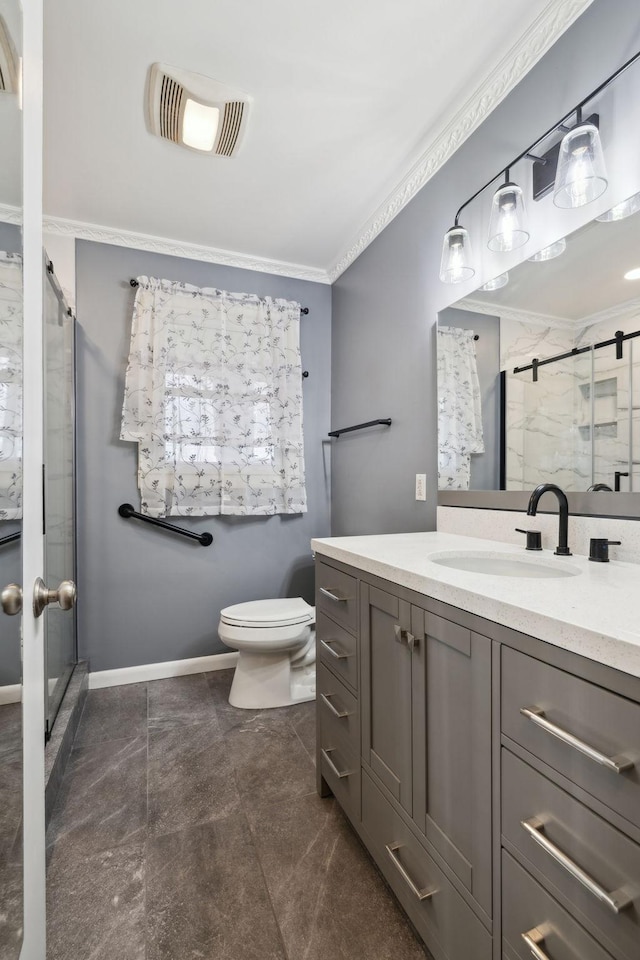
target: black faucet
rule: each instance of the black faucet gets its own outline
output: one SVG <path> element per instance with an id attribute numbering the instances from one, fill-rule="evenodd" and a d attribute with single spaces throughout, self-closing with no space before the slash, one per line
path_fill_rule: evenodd
<path id="1" fill-rule="evenodd" d="M 559 542 L 554 554 L 564 556 L 570 556 L 571 552 L 568 546 L 568 501 L 566 495 L 562 489 L 555 484 L 547 483 L 543 483 L 538 485 L 532 493 L 529 500 L 527 511 L 527 515 L 531 516 L 535 516 L 537 512 L 538 503 L 542 495 L 548 492 L 552 492 L 556 495 L 559 505 Z"/>

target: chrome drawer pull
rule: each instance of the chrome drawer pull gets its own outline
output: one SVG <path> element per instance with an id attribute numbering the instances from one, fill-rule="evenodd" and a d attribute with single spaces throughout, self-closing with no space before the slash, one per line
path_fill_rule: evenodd
<path id="1" fill-rule="evenodd" d="M 350 716 L 351 712 L 344 710 L 340 710 L 336 708 L 330 700 L 330 697 L 334 696 L 334 694 L 321 694 L 321 698 L 322 702 L 326 705 L 335 716 L 341 719 Z"/>
<path id="2" fill-rule="evenodd" d="M 321 753 L 330 768 L 337 778 L 342 779 L 350 776 L 356 771 L 352 770 L 341 771 L 336 767 L 329 754 L 332 753 L 334 748 L 328 749 L 321 748 Z"/>
<path id="3" fill-rule="evenodd" d="M 399 859 L 397 853 L 405 844 L 398 842 L 385 845 L 386 849 L 392 861 L 400 874 L 412 892 L 419 901 L 424 901 L 432 898 L 438 891 L 436 887 L 425 888 L 421 891 L 412 879 Z"/>
<path id="4" fill-rule="evenodd" d="M 535 706 L 521 708 L 520 713 L 550 734 L 599 764 L 618 774 L 633 768 L 635 764 L 629 758 L 622 756 L 608 757 L 578 738 L 554 724 L 546 718 L 543 710 Z"/>
<path id="5" fill-rule="evenodd" d="M 341 603 L 345 603 L 354 598 L 341 596 L 324 587 L 320 587 L 319 592 L 328 598 L 335 602 Z"/>
<path id="6" fill-rule="evenodd" d="M 331 656 L 338 660 L 347 659 L 351 656 L 350 654 L 338 653 L 329 645 L 339 641 L 333 640 L 327 640 L 321 639 L 320 642 L 323 647 L 331 654 Z"/>
<path id="7" fill-rule="evenodd" d="M 549 956 L 540 948 L 544 941 L 544 934 L 538 928 L 534 928 L 521 934 L 522 938 L 535 960 L 550 960 Z"/>
<path id="8" fill-rule="evenodd" d="M 616 914 L 632 904 L 633 900 L 621 888 L 610 893 L 604 889 L 588 874 L 576 864 L 559 848 L 548 839 L 542 832 L 545 824 L 536 817 L 521 821 L 521 825 L 531 838 L 541 847 L 572 876 L 599 900 L 603 902 Z"/>

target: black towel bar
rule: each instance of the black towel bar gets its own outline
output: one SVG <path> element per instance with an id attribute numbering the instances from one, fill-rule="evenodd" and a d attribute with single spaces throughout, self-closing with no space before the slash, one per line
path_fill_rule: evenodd
<path id="1" fill-rule="evenodd" d="M 201 545 L 206 546 L 212 545 L 213 537 L 210 533 L 206 532 L 199 534 L 186 530 L 166 521 L 156 518 L 147 516 L 135 511 L 134 507 L 130 504 L 125 503 L 120 505 L 118 512 L 123 519 L 134 518 L 173 532 L 191 539 L 197 540 Z"/>
<path id="2" fill-rule="evenodd" d="M 0 546 L 2 546 L 18 540 L 22 537 L 20 532 L 16 532 L 0 539 Z"/>
<path id="3" fill-rule="evenodd" d="M 384 418 L 370 421 L 345 428 L 342 428 L 338 430 L 330 431 L 328 434 L 329 437 L 338 437 L 342 434 L 358 430 L 377 425 L 384 425 L 389 426 L 393 423 L 391 418 Z"/>

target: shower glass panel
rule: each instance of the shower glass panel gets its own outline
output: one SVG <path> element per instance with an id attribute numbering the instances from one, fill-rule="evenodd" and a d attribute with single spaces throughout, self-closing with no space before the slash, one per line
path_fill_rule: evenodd
<path id="1" fill-rule="evenodd" d="M 630 378 L 631 340 L 624 345 L 623 359 L 616 359 L 615 345 L 593 351 L 593 482 L 607 484 L 613 490 L 627 491 L 631 489 L 629 472 L 630 436 Z"/>
<path id="2" fill-rule="evenodd" d="M 45 449 L 44 490 L 45 540 L 45 583 L 58 585 L 62 580 L 75 579 L 74 472 L 74 318 L 68 311 L 53 275 L 47 270 L 44 297 L 45 321 L 44 367 L 45 399 Z M 76 611 L 64 611 L 53 605 L 48 611 L 45 622 L 46 678 L 46 736 L 50 735 L 60 703 L 76 662 Z"/>

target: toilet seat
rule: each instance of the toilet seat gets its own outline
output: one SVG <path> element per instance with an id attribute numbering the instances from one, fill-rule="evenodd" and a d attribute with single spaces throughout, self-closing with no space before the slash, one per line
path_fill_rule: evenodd
<path id="1" fill-rule="evenodd" d="M 232 627 L 236 627 L 266 629 L 315 623 L 315 608 L 306 603 L 303 598 L 295 598 L 275 599 L 254 601 L 233 605 L 223 609 L 220 614 L 221 622 Z"/>

